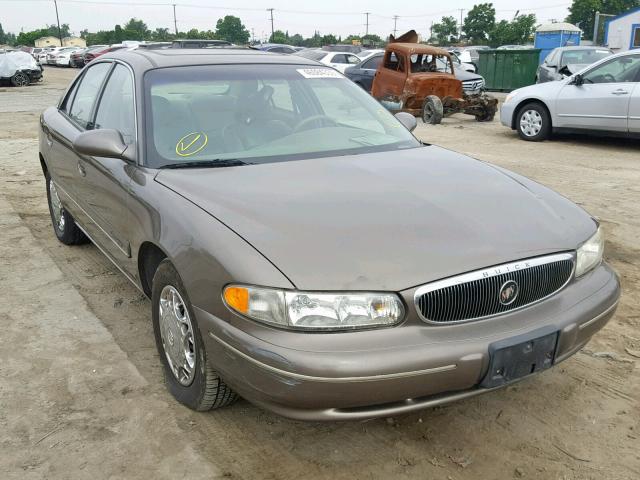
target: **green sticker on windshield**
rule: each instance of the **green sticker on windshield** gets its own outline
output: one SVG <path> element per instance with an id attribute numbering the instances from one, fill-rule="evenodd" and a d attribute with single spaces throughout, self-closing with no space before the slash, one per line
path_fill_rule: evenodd
<path id="1" fill-rule="evenodd" d="M 208 142 L 208 138 L 206 134 L 202 132 L 191 132 L 178 140 L 175 151 L 178 156 L 185 157 L 194 155 L 204 149 Z"/>

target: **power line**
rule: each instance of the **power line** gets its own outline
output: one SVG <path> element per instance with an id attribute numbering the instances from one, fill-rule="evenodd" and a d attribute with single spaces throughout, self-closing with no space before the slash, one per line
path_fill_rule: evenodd
<path id="1" fill-rule="evenodd" d="M 393 17 L 394 21 L 394 28 L 393 32 L 394 38 L 396 37 L 397 33 L 397 21 L 399 17 L 400 16 L 396 15 Z"/>
<path id="2" fill-rule="evenodd" d="M 54 4 L 56 13 L 57 24 L 59 41 L 60 41 L 60 45 L 61 47 L 63 46 L 61 30 L 60 26 L 60 22 L 59 18 L 57 2 L 58 1 L 54 0 Z"/>

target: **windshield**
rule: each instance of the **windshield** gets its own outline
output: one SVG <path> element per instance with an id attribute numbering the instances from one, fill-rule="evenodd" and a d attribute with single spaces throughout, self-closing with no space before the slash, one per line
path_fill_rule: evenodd
<path id="1" fill-rule="evenodd" d="M 602 49 L 586 49 L 584 50 L 579 50 L 567 51 L 563 53 L 561 61 L 561 66 L 572 65 L 570 64 L 578 65 L 582 64 L 585 65 L 594 63 L 612 54 L 608 50 Z"/>
<path id="2" fill-rule="evenodd" d="M 418 54 L 412 54 L 410 58 L 411 73 L 437 72 L 444 73 L 452 73 L 452 66 L 448 56 L 440 55 Z"/>
<path id="3" fill-rule="evenodd" d="M 178 67 L 152 70 L 145 75 L 147 142 L 147 163 L 154 168 L 179 162 L 241 160 L 246 163 L 264 163 L 288 160 L 395 150 L 420 146 L 419 142 L 383 107 L 359 87 L 331 68 L 299 65 L 223 65 Z"/>

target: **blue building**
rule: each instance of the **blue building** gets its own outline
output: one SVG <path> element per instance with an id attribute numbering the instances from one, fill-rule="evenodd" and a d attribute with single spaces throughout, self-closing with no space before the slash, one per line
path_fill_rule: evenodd
<path id="1" fill-rule="evenodd" d="M 604 44 L 613 50 L 617 52 L 625 51 L 633 49 L 640 48 L 640 8 L 636 8 L 605 21 Z"/>
<path id="2" fill-rule="evenodd" d="M 569 23 L 560 22 L 541 25 L 536 31 L 534 43 L 535 47 L 541 49 L 539 63 L 542 63 L 549 53 L 554 49 L 558 47 L 571 46 L 575 46 L 580 45 L 581 30 L 577 27 Z"/>

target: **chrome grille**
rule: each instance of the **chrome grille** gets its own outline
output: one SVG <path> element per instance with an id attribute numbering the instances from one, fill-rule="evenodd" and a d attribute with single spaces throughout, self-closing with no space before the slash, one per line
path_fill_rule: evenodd
<path id="1" fill-rule="evenodd" d="M 525 307 L 552 295 L 565 286 L 572 276 L 574 268 L 573 254 L 564 253 L 514 262 L 472 272 L 432 283 L 419 288 L 415 294 L 415 303 L 419 314 L 424 321 L 442 324 L 471 321 L 498 315 Z M 516 282 L 517 294 L 508 304 L 501 301 L 502 291 L 514 285 L 510 282 Z"/>
<path id="2" fill-rule="evenodd" d="M 480 90 L 484 88 L 485 84 L 485 83 L 483 79 L 479 79 L 477 80 L 471 80 L 463 81 L 462 84 L 463 90 L 467 92 Z"/>

